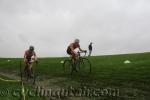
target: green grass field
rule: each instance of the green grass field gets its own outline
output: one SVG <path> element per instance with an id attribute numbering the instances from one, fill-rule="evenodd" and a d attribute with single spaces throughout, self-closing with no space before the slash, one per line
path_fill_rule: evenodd
<path id="1" fill-rule="evenodd" d="M 65 97 L 65 96 L 60 98 L 56 97 L 52 97 L 52 99 L 57 100 L 149 100 L 150 96 L 150 53 L 143 53 L 139 54 L 127 54 L 123 55 L 101 56 L 94 56 L 89 58 L 92 64 L 92 73 L 87 75 L 88 74 L 80 73 L 75 73 L 71 76 L 66 75 L 63 71 L 63 67 L 62 66 L 61 61 L 69 58 L 40 58 L 39 61 L 38 65 L 36 69 L 36 74 L 38 75 L 37 80 L 37 86 L 42 86 L 46 89 L 67 89 L 68 87 L 72 87 L 76 89 L 83 89 L 87 88 L 94 91 L 95 90 L 108 90 L 106 91 L 110 93 L 106 93 L 104 91 L 98 92 L 100 95 L 91 95 L 91 97 L 82 97 L 78 96 L 70 97 Z M 14 79 L 13 76 L 19 77 L 20 69 L 19 64 L 21 59 L 17 58 L 13 58 L 9 59 L 11 61 L 7 62 L 8 58 L 1 58 L 0 61 L 0 77 L 11 79 Z M 15 89 L 21 89 L 21 85 L 20 83 L 16 83 L 6 82 L 0 81 L 0 87 L 1 91 L 0 92 L 2 92 L 3 88 L 10 90 L 8 91 L 12 91 Z M 50 100 L 50 97 L 38 96 L 40 97 L 31 97 L 27 95 L 26 96 L 26 100 Z M 17 97 L 14 97 L 10 92 L 10 95 L 2 97 L 1 95 L 0 100 L 17 100 L 21 98 Z M 25 90 L 34 88 L 36 87 L 29 84 L 25 84 Z M 118 90 L 119 95 L 113 95 L 114 92 L 107 91 L 111 89 L 112 91 L 113 89 Z M 132 62 L 129 64 L 124 64 L 123 62 L 128 59 Z"/>

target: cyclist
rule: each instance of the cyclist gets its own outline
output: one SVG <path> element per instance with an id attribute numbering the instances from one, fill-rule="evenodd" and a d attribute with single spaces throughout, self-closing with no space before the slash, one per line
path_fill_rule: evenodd
<path id="1" fill-rule="evenodd" d="M 88 52 L 86 50 L 82 50 L 80 47 L 80 43 L 79 45 L 80 40 L 78 39 L 75 39 L 73 44 L 72 42 L 68 47 L 67 50 L 67 55 L 68 53 L 71 57 L 72 55 L 73 62 L 75 62 L 78 56 L 78 54 L 74 51 L 77 47 L 81 52 Z"/>
<path id="2" fill-rule="evenodd" d="M 31 77 L 33 77 L 33 71 L 32 66 L 34 61 L 38 62 L 37 61 L 37 57 L 36 54 L 34 50 L 34 46 L 30 46 L 28 50 L 25 51 L 24 55 L 25 69 L 24 68 L 25 74 L 27 74 Z M 32 57 L 33 57 L 33 58 L 32 59 Z"/>

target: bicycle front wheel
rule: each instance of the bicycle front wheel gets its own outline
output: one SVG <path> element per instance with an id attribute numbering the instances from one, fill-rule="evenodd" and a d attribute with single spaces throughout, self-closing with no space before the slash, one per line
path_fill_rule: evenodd
<path id="1" fill-rule="evenodd" d="M 91 62 L 86 58 L 81 58 L 78 66 L 80 70 L 81 73 L 86 73 L 87 74 L 91 73 Z"/>

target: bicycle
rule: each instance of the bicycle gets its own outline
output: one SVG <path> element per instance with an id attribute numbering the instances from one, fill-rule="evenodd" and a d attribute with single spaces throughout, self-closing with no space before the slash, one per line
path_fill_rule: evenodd
<path id="1" fill-rule="evenodd" d="M 86 59 L 86 52 L 77 52 L 78 54 L 78 58 L 74 63 L 72 58 L 70 59 L 68 59 L 64 60 L 63 66 L 65 74 L 66 73 L 67 74 L 71 74 L 71 76 L 74 71 L 76 72 L 80 72 L 90 74 L 91 72 L 91 65 L 92 67 L 91 63 L 87 57 Z M 85 53 L 85 55 L 83 56 L 81 56 L 81 53 Z"/>
<path id="2" fill-rule="evenodd" d="M 37 67 L 38 62 L 33 60 L 33 61 L 28 62 L 28 66 L 25 67 L 24 72 L 24 80 L 27 82 L 29 82 L 33 84 L 34 85 L 35 85 L 36 77 L 37 77 L 35 73 L 35 67 Z M 36 65 L 37 66 L 34 66 L 34 62 Z M 31 67 L 31 69 L 28 68 Z M 32 74 L 32 75 L 31 76 L 31 74 Z"/>

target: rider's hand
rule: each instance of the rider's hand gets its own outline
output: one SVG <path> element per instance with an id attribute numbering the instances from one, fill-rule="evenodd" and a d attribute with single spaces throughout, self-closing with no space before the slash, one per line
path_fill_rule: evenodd
<path id="1" fill-rule="evenodd" d="M 24 62 L 27 62 L 27 59 L 24 59 Z"/>
<path id="2" fill-rule="evenodd" d="M 78 52 L 77 54 L 74 50 L 73 52 L 77 57 L 78 54 Z"/>

